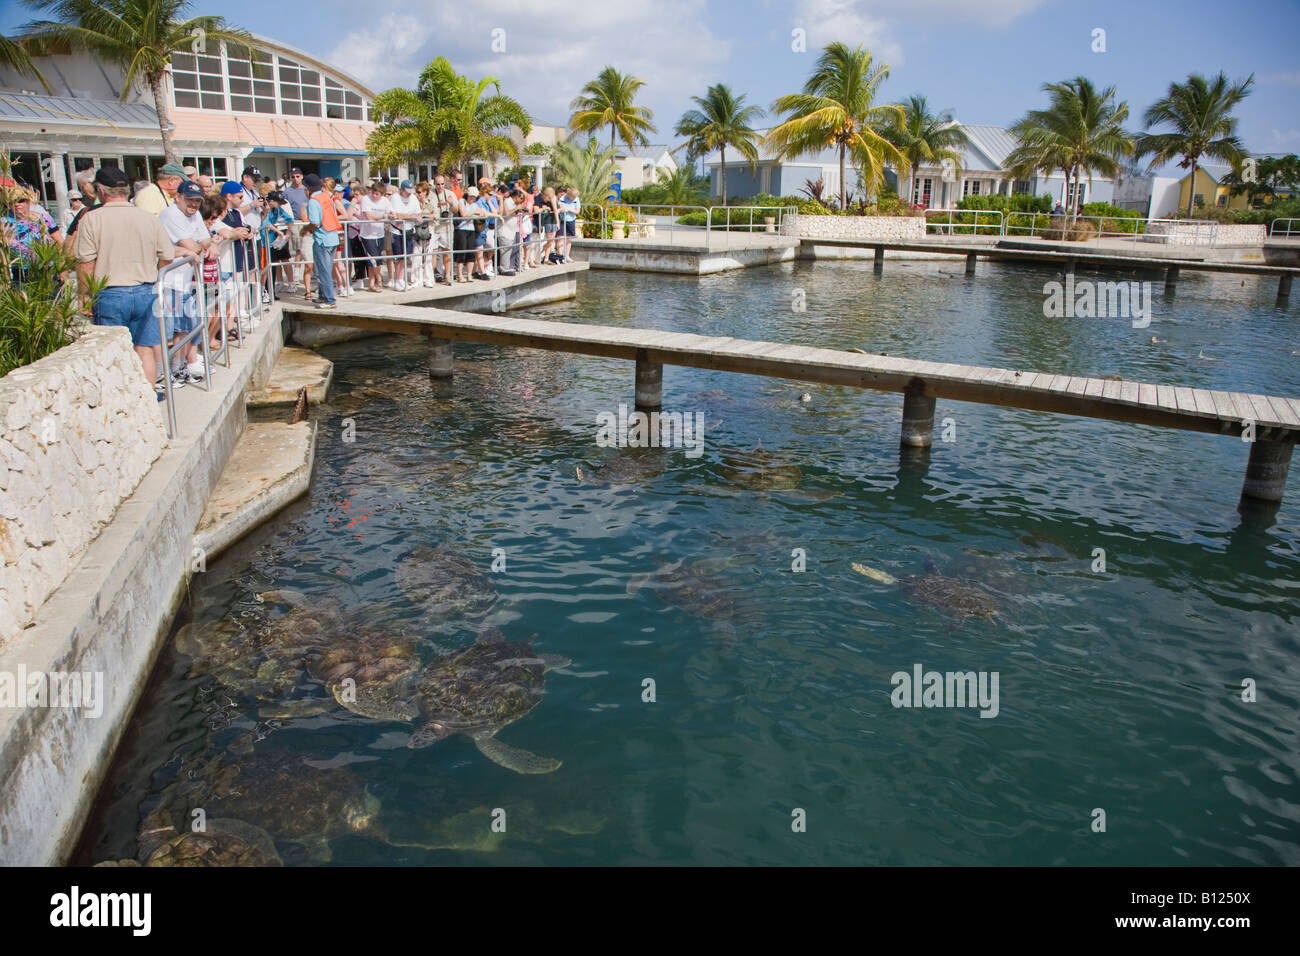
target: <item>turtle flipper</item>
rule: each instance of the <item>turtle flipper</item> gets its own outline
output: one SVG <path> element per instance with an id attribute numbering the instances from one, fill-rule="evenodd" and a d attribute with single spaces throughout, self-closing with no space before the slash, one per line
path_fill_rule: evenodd
<path id="1" fill-rule="evenodd" d="M 547 671 L 568 666 L 573 663 L 571 660 L 561 655 L 547 654 L 540 654 L 539 657 Z"/>
<path id="2" fill-rule="evenodd" d="M 561 766 L 561 761 L 537 755 L 505 743 L 490 735 L 481 735 L 474 738 L 476 746 L 484 756 L 503 767 L 521 774 L 536 774 L 553 772 Z"/>

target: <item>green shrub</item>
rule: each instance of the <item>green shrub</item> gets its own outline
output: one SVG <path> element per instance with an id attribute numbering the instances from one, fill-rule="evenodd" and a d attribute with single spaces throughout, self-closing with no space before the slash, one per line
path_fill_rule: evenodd
<path id="1" fill-rule="evenodd" d="M 627 223 L 637 221 L 634 211 L 627 205 L 612 203 L 585 203 L 579 218 L 584 219 L 583 238 L 611 238 L 612 232 L 609 223 L 616 221 Z"/>
<path id="2" fill-rule="evenodd" d="M 1050 213 L 1053 207 L 1052 197 L 1047 194 L 1036 196 L 1028 194 L 1015 194 L 1010 196 L 992 195 L 966 196 L 956 204 L 958 209 L 975 210 L 994 210 L 1006 213 Z"/>
<path id="3" fill-rule="evenodd" d="M 81 321 L 75 281 L 61 282 L 60 275 L 75 269 L 75 259 L 64 251 L 59 242 L 39 241 L 31 245 L 32 255 L 22 271 L 20 285 L 12 284 L 10 269 L 10 250 L 4 249 L 3 273 L 0 277 L 0 378 L 17 368 L 38 360 L 73 342 Z M 92 297 L 104 283 L 100 280 L 92 285 Z"/>
<path id="4" fill-rule="evenodd" d="M 1138 211 L 1124 209 L 1105 202 L 1084 203 L 1081 214 L 1086 217 L 1103 233 L 1113 233 L 1142 234 L 1145 229 L 1144 216 Z M 1097 217 L 1101 221 L 1093 221 L 1090 217 Z"/>

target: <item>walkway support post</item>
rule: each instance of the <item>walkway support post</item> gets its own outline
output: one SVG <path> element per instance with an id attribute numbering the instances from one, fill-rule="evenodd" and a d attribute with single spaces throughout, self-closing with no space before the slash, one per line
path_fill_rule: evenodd
<path id="1" fill-rule="evenodd" d="M 1175 292 L 1180 270 L 1176 266 L 1167 268 L 1164 290 L 1165 294 L 1172 294 Z"/>
<path id="2" fill-rule="evenodd" d="M 882 246 L 877 246 L 874 251 L 874 270 L 877 275 L 883 272 L 885 254 L 885 250 Z"/>
<path id="3" fill-rule="evenodd" d="M 656 411 L 662 408 L 662 386 L 663 364 L 648 361 L 645 349 L 639 349 L 635 363 L 635 406 L 637 410 Z"/>
<path id="4" fill-rule="evenodd" d="M 1289 274 L 1285 274 L 1280 276 L 1277 296 L 1279 300 L 1284 300 L 1288 299 L 1291 291 L 1293 276 Z"/>
<path id="5" fill-rule="evenodd" d="M 910 448 L 931 448 L 936 401 L 935 397 L 928 397 L 923 394 L 921 383 L 913 383 L 904 393 L 903 415 L 901 437 L 901 445 Z"/>
<path id="6" fill-rule="evenodd" d="M 965 273 L 968 276 L 973 276 L 976 272 L 977 255 L 973 253 L 967 255 Z"/>
<path id="7" fill-rule="evenodd" d="M 448 339 L 429 337 L 429 375 L 431 379 L 448 379 L 452 377 L 454 362 L 452 341 Z"/>
<path id="8" fill-rule="evenodd" d="M 1275 502 L 1283 500 L 1291 458 L 1295 443 L 1294 436 L 1283 440 L 1257 440 L 1252 443 L 1241 497 Z"/>

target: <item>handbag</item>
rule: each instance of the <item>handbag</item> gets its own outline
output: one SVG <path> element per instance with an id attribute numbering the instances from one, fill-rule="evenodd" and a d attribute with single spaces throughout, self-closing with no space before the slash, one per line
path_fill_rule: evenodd
<path id="1" fill-rule="evenodd" d="M 414 236 L 417 241 L 426 242 L 430 240 L 432 235 L 430 226 L 427 221 L 422 221 L 414 227 Z"/>

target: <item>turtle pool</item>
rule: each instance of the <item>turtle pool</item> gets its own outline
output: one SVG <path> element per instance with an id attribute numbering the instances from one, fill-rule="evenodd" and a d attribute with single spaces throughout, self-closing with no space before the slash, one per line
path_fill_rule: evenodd
<path id="1" fill-rule="evenodd" d="M 312 491 L 194 577 L 188 599 L 90 816 L 76 861 L 183 857 L 182 831 L 203 811 L 214 860 L 314 864 L 1300 864 L 1300 641 L 1300 491 L 1274 511 L 1237 511 L 1247 449 L 1237 439 L 941 401 L 930 461 L 899 458 L 900 396 L 701 370 L 665 368 L 664 412 L 681 412 L 698 447 L 605 448 L 600 426 L 633 398 L 630 363 L 486 346 L 458 346 L 455 379 L 431 383 L 420 339 L 385 336 L 329 347 L 336 381 L 320 422 Z M 802 262 L 700 278 L 590 272 L 573 301 L 533 310 L 529 317 L 729 335 L 949 361 L 1300 396 L 1296 305 L 1277 307 L 1274 283 L 1186 274 L 1172 300 L 1156 295 L 1150 328 L 1121 319 L 1043 317 L 1045 271 L 991 264 L 968 280 L 960 263 L 890 263 L 881 277 L 865 262 Z"/>

